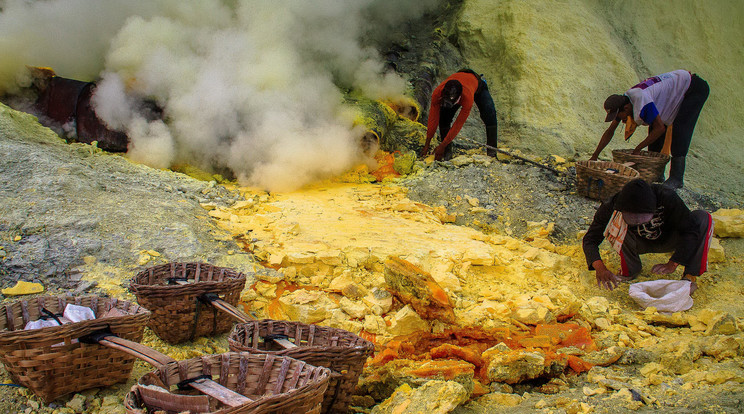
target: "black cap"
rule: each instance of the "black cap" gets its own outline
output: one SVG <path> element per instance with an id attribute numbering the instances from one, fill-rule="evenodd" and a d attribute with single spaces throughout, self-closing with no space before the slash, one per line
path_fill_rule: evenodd
<path id="1" fill-rule="evenodd" d="M 650 185 L 642 179 L 634 179 L 622 187 L 615 200 L 614 209 L 622 212 L 641 213 L 654 213 L 656 209 L 656 196 Z"/>
<path id="2" fill-rule="evenodd" d="M 618 113 L 622 108 L 625 104 L 629 102 L 629 99 L 623 95 L 613 94 L 606 99 L 604 103 L 604 108 L 607 112 L 605 122 L 609 122 L 615 119 Z"/>
<path id="3" fill-rule="evenodd" d="M 459 81 L 455 80 L 450 80 L 445 83 L 441 93 L 442 106 L 447 109 L 453 108 L 456 104 L 462 93 L 462 85 Z"/>

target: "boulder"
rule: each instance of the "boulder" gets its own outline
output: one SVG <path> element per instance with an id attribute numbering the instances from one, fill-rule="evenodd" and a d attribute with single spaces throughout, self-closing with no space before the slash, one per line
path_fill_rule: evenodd
<path id="1" fill-rule="evenodd" d="M 408 304 L 424 319 L 437 319 L 447 323 L 455 323 L 455 316 L 453 310 L 453 305 L 445 292 L 429 273 L 407 261 L 394 256 L 385 261 L 385 279 L 392 293 L 403 303 Z"/>
<path id="2" fill-rule="evenodd" d="M 677 374 L 684 374 L 690 372 L 694 367 L 694 362 L 702 356 L 702 347 L 697 343 L 693 341 L 688 341 L 680 344 L 676 344 L 676 351 L 662 355 L 660 364 L 666 371 Z"/>
<path id="3" fill-rule="evenodd" d="M 736 320 L 733 316 L 727 313 L 720 313 L 715 316 L 707 323 L 708 327 L 704 334 L 707 336 L 714 335 L 732 335 L 738 332 L 738 328 Z"/>
<path id="4" fill-rule="evenodd" d="M 625 351 L 624 347 L 614 346 L 600 351 L 596 351 L 587 353 L 581 357 L 581 359 L 593 365 L 600 366 L 607 366 L 612 364 L 619 360 L 623 355 Z"/>
<path id="5" fill-rule="evenodd" d="M 738 209 L 720 209 L 712 214 L 714 222 L 714 232 L 717 237 L 744 237 L 744 210 Z"/>
<path id="6" fill-rule="evenodd" d="M 361 319 L 370 313 L 368 308 L 363 303 L 350 300 L 346 297 L 342 297 L 339 302 L 339 305 L 342 310 L 352 318 Z"/>
<path id="7" fill-rule="evenodd" d="M 588 299 L 585 304 L 589 311 L 596 317 L 606 316 L 609 311 L 609 301 L 606 297 L 596 296 Z"/>
<path id="8" fill-rule="evenodd" d="M 476 400 L 477 403 L 485 407 L 489 407 L 493 406 L 498 407 L 513 407 L 518 405 L 523 401 L 522 396 L 518 394 L 497 392 L 491 392 L 493 393 L 486 394 Z"/>
<path id="9" fill-rule="evenodd" d="M 723 335 L 712 337 L 710 337 L 708 342 L 703 344 L 703 350 L 704 354 L 716 358 L 716 360 L 720 361 L 726 358 L 734 358 L 742 354 L 742 344 L 735 337 Z"/>
<path id="10" fill-rule="evenodd" d="M 708 263 L 719 263 L 725 261 L 725 251 L 718 238 L 711 238 L 711 243 L 709 248 L 708 257 Z"/>
<path id="11" fill-rule="evenodd" d="M 362 298 L 362 301 L 372 310 L 375 315 L 382 315 L 387 313 L 391 310 L 393 298 L 389 292 L 378 288 L 373 288 L 367 295 Z"/>
<path id="12" fill-rule="evenodd" d="M 384 333 L 387 327 L 385 320 L 381 316 L 375 315 L 368 315 L 364 317 L 363 325 L 363 329 L 368 332 L 374 334 L 380 334 Z"/>
<path id="13" fill-rule="evenodd" d="M 420 387 L 414 389 L 409 384 L 404 384 L 397 388 L 391 397 L 372 409 L 371 414 L 385 414 L 389 413 L 402 414 L 427 413 L 428 414 L 444 414 L 452 412 L 453 410 L 468 399 L 469 395 L 463 386 L 456 382 L 452 381 L 444 381 L 434 380 L 428 382 Z"/>
<path id="14" fill-rule="evenodd" d="M 508 351 L 510 352 L 495 353 L 488 364 L 487 375 L 491 381 L 502 382 L 513 384 L 545 376 L 550 372 L 562 371 L 561 367 L 552 367 L 553 363 L 546 364 L 546 358 L 542 353 L 533 351 L 521 350 Z M 553 362 L 561 366 L 564 370 L 567 365 L 567 361 L 558 359 Z"/>
<path id="15" fill-rule="evenodd" d="M 547 324 L 555 322 L 556 318 L 548 308 L 535 303 L 530 306 L 521 307 L 515 310 L 512 314 L 512 318 L 524 324 L 528 325 Z"/>
<path id="16" fill-rule="evenodd" d="M 389 333 L 394 336 L 400 336 L 412 334 L 412 333 L 422 331 L 429 331 L 429 324 L 419 316 L 419 314 L 409 305 L 407 305 L 393 315 L 390 326 L 388 328 Z"/>
<path id="17" fill-rule="evenodd" d="M 297 321 L 310 324 L 322 321 L 332 316 L 331 310 L 339 308 L 336 304 L 322 292 L 301 289 L 294 292 L 284 295 L 278 299 L 282 312 L 288 320 Z"/>

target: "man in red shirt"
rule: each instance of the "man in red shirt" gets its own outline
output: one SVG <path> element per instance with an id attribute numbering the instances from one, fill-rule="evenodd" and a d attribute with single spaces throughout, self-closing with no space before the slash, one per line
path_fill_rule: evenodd
<path id="1" fill-rule="evenodd" d="M 430 142 L 436 131 L 437 126 L 439 127 L 441 142 L 434 151 L 436 161 L 451 157 L 452 151 L 450 145 L 462 128 L 470 113 L 472 107 L 475 102 L 479 110 L 481 118 L 486 126 L 487 143 L 491 148 L 487 148 L 488 156 L 497 156 L 497 116 L 494 103 L 485 81 L 473 71 L 468 69 L 464 69 L 446 78 L 433 92 L 429 115 L 426 143 L 422 151 L 422 156 L 428 155 Z M 452 124 L 453 118 L 459 109 L 459 114 Z"/>

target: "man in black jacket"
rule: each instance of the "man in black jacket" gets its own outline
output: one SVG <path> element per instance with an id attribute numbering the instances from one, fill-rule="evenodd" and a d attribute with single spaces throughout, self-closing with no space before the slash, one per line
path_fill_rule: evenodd
<path id="1" fill-rule="evenodd" d="M 619 282 L 632 280 L 642 269 L 640 254 L 651 253 L 674 252 L 668 262 L 654 265 L 651 271 L 656 274 L 672 274 L 680 264 L 684 266 L 683 278 L 692 281 L 691 290 L 696 289 L 696 277 L 707 271 L 707 257 L 713 230 L 713 221 L 710 214 L 702 210 L 690 211 L 678 195 L 672 190 L 656 184 L 650 185 L 639 178 L 628 183 L 616 194 L 600 206 L 583 240 L 583 250 L 590 270 L 595 270 L 598 286 L 611 290 L 618 286 Z M 606 238 L 619 253 L 621 258 L 621 271 L 619 275 L 607 269 L 599 254 L 599 245 Z"/>

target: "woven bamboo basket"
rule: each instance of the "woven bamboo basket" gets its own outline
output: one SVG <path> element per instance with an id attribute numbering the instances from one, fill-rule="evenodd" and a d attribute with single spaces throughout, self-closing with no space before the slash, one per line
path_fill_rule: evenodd
<path id="1" fill-rule="evenodd" d="M 577 192 L 581 195 L 591 198 L 600 200 L 604 200 L 610 197 L 616 193 L 628 182 L 635 178 L 639 178 L 639 173 L 635 169 L 618 163 L 601 161 L 579 161 L 576 163 L 577 185 Z"/>
<path id="2" fill-rule="evenodd" d="M 261 354 L 229 352 L 221 355 L 207 355 L 197 358 L 168 364 L 142 377 L 125 398 L 125 408 L 128 414 L 146 414 L 161 410 L 169 414 L 183 412 L 185 403 L 191 413 L 220 413 L 281 414 L 320 413 L 322 399 L 328 385 L 330 374 L 328 369 L 314 366 L 289 357 Z M 212 378 L 214 382 L 252 400 L 238 406 L 224 406 L 214 398 L 191 391 L 179 391 L 189 379 L 201 378 Z"/>
<path id="3" fill-rule="evenodd" d="M 617 163 L 627 165 L 638 171 L 641 178 L 650 183 L 658 182 L 662 180 L 665 168 L 671 158 L 669 155 L 656 152 L 642 150 L 638 155 L 632 155 L 633 149 L 626 149 L 622 150 L 612 150 L 613 160 Z M 628 163 L 633 163 L 628 165 Z"/>
<path id="4" fill-rule="evenodd" d="M 149 268 L 138 273 L 131 281 L 130 289 L 136 296 L 138 302 L 152 312 L 149 327 L 162 339 L 173 344 L 193 339 L 197 337 L 216 335 L 229 331 L 233 324 L 233 319 L 220 314 L 219 310 L 200 299 L 206 294 L 215 295 L 231 306 L 236 306 L 245 283 L 245 275 L 230 269 L 203 263 L 170 263 Z"/>
<path id="5" fill-rule="evenodd" d="M 294 322 L 270 320 L 256 320 L 245 323 L 237 324 L 228 337 L 229 346 L 231 350 L 293 357 L 313 365 L 327 367 L 333 372 L 323 402 L 322 413 L 346 413 L 364 364 L 367 358 L 374 351 L 374 346 L 371 342 L 344 330 Z"/>
<path id="6" fill-rule="evenodd" d="M 140 341 L 151 312 L 136 304 L 115 299 L 95 296 L 76 297 L 68 296 L 43 296 L 32 299 L 16 301 L 0 307 L 0 357 L 13 381 L 26 387 L 43 400 L 48 402 L 67 394 L 93 388 L 103 387 L 126 381 L 129 377 L 135 358 L 123 352 L 93 344 L 79 343 L 77 339 L 90 333 L 107 327 L 118 336 L 134 341 Z M 92 308 L 98 319 L 32 330 L 24 330 L 26 323 L 40 318 L 43 308 L 55 314 L 61 314 L 68 303 Z M 99 318 L 113 307 L 122 311 L 125 316 Z"/>

